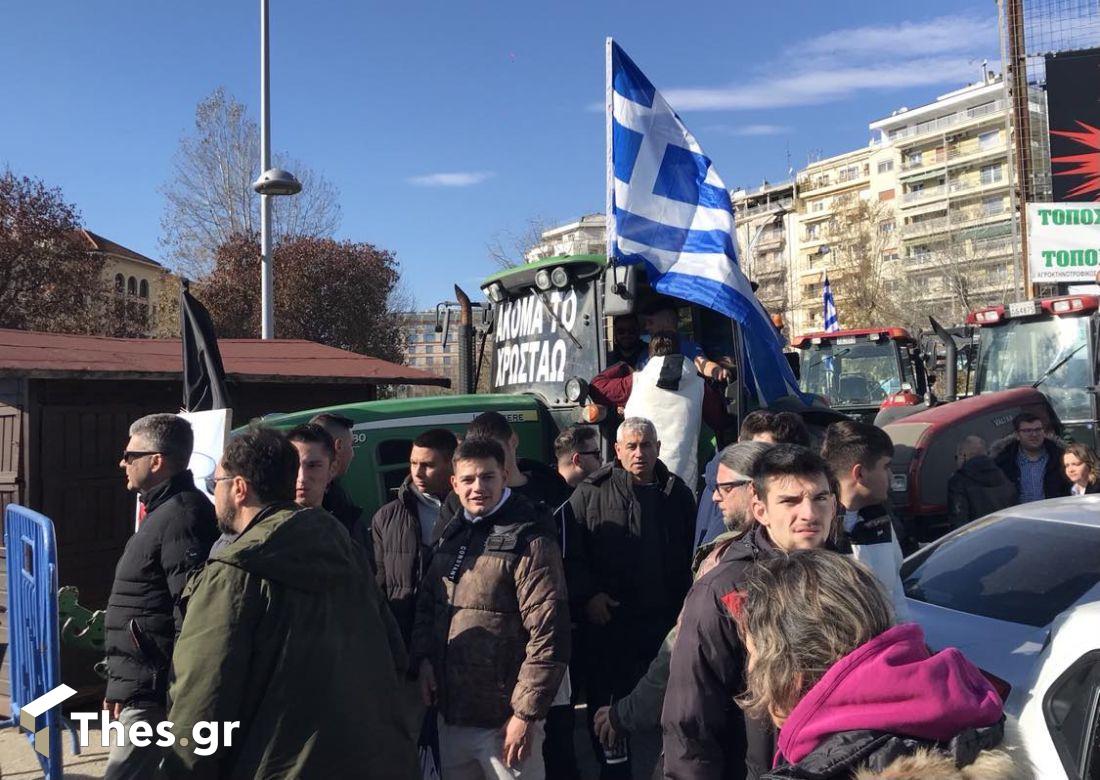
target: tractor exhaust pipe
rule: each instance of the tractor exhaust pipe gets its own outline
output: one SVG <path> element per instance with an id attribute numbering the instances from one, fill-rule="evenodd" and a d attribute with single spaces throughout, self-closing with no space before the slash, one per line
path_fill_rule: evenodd
<path id="1" fill-rule="evenodd" d="M 474 378 L 474 351 L 473 336 L 474 332 L 472 310 L 472 306 L 469 296 L 456 284 L 454 288 L 459 310 L 458 347 L 458 385 L 457 392 L 461 394 L 471 394 L 475 393 Z"/>
<path id="2" fill-rule="evenodd" d="M 946 387 L 943 388 L 943 399 L 948 402 L 957 400 L 957 347 L 953 336 L 933 317 L 929 317 L 932 328 L 936 335 L 945 344 L 945 364 L 944 379 Z"/>

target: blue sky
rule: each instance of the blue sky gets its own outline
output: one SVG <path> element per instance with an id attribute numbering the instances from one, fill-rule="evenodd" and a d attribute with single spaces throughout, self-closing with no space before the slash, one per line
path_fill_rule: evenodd
<path id="1" fill-rule="evenodd" d="M 521 232 L 532 218 L 561 223 L 604 207 L 604 118 L 593 106 L 604 99 L 604 37 L 612 34 L 677 109 L 729 187 L 785 178 L 788 162 L 799 168 L 812 155 L 830 156 L 867 142 L 867 123 L 903 105 L 915 106 L 976 78 L 983 57 L 999 70 L 994 2 L 865 3 L 851 0 L 663 3 L 640 0 L 609 2 L 389 2 L 320 0 L 302 4 L 271 0 L 273 146 L 309 165 L 340 188 L 341 236 L 395 250 L 410 288 L 422 309 L 451 296 L 455 281 L 475 293 L 478 279 L 494 271 L 485 246 L 497 236 Z M 192 0 L 188 3 L 56 0 L 48 3 L 9 3 L 4 11 L 0 69 L 5 75 L 6 109 L 0 125 L 0 164 L 62 188 L 90 229 L 159 260 L 164 185 L 181 135 L 192 126 L 195 104 L 221 84 L 258 115 L 258 3 Z"/>

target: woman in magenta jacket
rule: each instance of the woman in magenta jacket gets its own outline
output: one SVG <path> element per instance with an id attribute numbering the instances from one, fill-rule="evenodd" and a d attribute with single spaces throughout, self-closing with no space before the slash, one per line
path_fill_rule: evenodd
<path id="1" fill-rule="evenodd" d="M 1014 760 L 996 749 L 1003 737 L 1003 705 L 1000 697 L 979 669 L 952 647 L 931 654 L 920 627 L 911 623 L 894 625 L 890 603 L 870 571 L 836 553 L 811 549 L 760 564 L 750 576 L 739 621 L 748 654 L 747 691 L 740 702 L 748 715 L 770 718 L 779 729 L 777 753 L 768 780 L 787 778 L 962 778 L 1015 778 Z"/>

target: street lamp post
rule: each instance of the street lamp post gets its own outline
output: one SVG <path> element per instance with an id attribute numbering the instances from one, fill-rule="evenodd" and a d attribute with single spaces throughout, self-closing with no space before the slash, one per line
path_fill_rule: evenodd
<path id="1" fill-rule="evenodd" d="M 291 173 L 271 167 L 270 152 L 270 94 L 269 71 L 269 0 L 260 0 L 261 70 L 261 173 L 252 186 L 261 198 L 261 339 L 274 339 L 273 284 L 271 249 L 271 226 L 272 208 L 271 197 L 297 194 L 301 189 L 301 184 Z"/>

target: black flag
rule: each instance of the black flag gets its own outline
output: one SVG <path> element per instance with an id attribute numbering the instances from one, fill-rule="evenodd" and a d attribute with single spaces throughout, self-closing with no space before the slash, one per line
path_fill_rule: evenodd
<path id="1" fill-rule="evenodd" d="M 211 317 L 205 308 L 189 294 L 188 281 L 182 280 L 181 285 L 180 312 L 183 353 L 183 409 L 192 412 L 228 408 L 230 404 L 225 382 L 225 374 Z"/>

